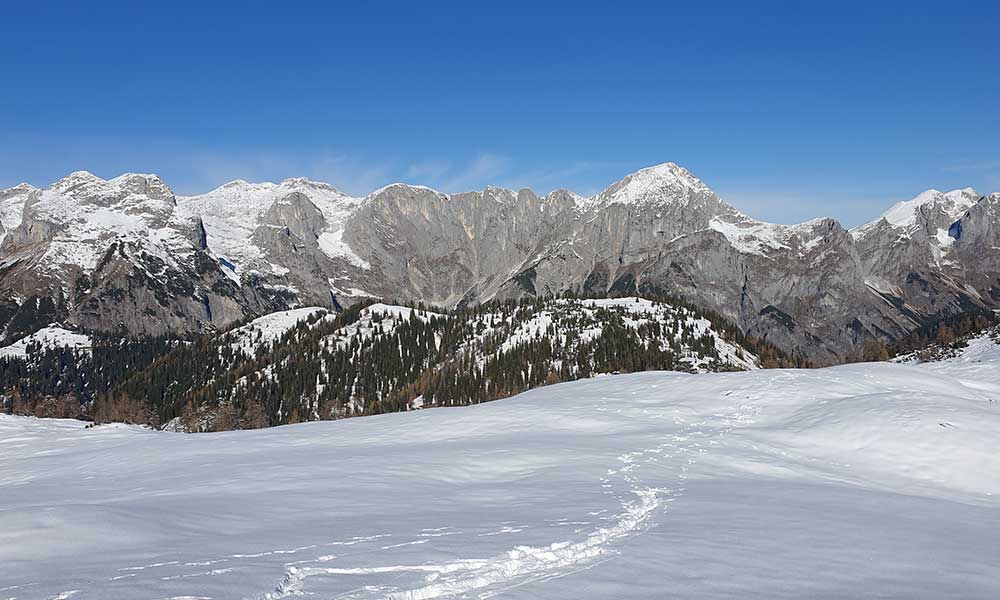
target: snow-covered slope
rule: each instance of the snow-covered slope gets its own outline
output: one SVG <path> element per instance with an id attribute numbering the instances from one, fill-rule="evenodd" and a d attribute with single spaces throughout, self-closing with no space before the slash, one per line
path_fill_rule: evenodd
<path id="1" fill-rule="evenodd" d="M 342 346 L 353 340 L 366 340 L 376 336 L 391 336 L 399 325 L 415 318 L 423 321 L 427 321 L 433 318 L 446 318 L 442 315 L 431 311 L 381 303 L 374 303 L 362 309 L 358 320 L 337 330 L 320 341 L 324 344 L 333 344 Z"/>
<path id="2" fill-rule="evenodd" d="M 949 226 L 980 199 L 980 194 L 970 187 L 944 192 L 933 189 L 926 190 L 912 199 L 898 202 L 876 219 L 852 230 L 852 234 L 857 238 L 863 237 L 883 221 L 889 226 L 898 230 L 903 234 L 908 233 L 928 223 Z M 948 227 L 944 227 L 945 235 Z"/>
<path id="3" fill-rule="evenodd" d="M 222 434 L 182 435 L 120 425 L 85 429 L 82 423 L 0 416 L 0 563 L 0 590 L 19 599 L 76 598 L 354 598 L 801 598 L 805 597 L 996 598 L 1000 591 L 994 568 L 1000 558 L 1000 458 L 993 448 L 1000 418 L 1000 369 L 976 371 L 866 363 L 828 369 L 705 375 L 650 373 L 605 377 L 547 387 L 492 404 Z"/>
<path id="4" fill-rule="evenodd" d="M 267 314 L 224 334 L 224 341 L 234 349 L 248 356 L 252 356 L 262 347 L 275 343 L 286 333 L 300 323 L 311 320 L 314 324 L 321 321 L 333 321 L 336 315 L 333 311 L 322 307 L 307 307 Z M 391 335 L 395 326 L 412 318 L 414 314 L 420 319 L 425 320 L 433 316 L 443 316 L 426 310 L 418 310 L 403 306 L 374 303 L 360 310 L 360 319 L 339 329 L 318 341 L 324 346 L 329 340 L 335 343 L 345 343 L 353 338 L 367 339 L 376 334 L 376 326 L 380 335 Z"/>
<path id="5" fill-rule="evenodd" d="M 275 257 L 259 232 L 261 228 L 288 228 L 307 229 L 312 242 L 316 243 L 320 252 L 331 258 L 343 258 L 361 268 L 368 265 L 342 241 L 344 222 L 361 200 L 345 195 L 328 184 L 294 177 L 278 183 L 250 183 L 240 180 L 233 181 L 203 195 L 177 198 L 180 212 L 205 221 L 209 247 L 214 250 L 227 268 L 240 275 L 255 271 L 284 275 L 289 271 L 287 266 L 271 262 Z M 305 205 L 317 210 L 318 214 L 295 214 L 296 207 L 301 210 Z"/>
<path id="6" fill-rule="evenodd" d="M 67 330 L 57 325 L 51 325 L 22 338 L 7 346 L 0 348 L 0 358 L 26 358 L 28 354 L 28 348 L 37 344 L 40 349 L 62 347 L 77 349 L 86 351 L 90 349 L 91 341 L 89 336 L 76 332 Z"/>
<path id="7" fill-rule="evenodd" d="M 733 342 L 726 340 L 714 329 L 709 321 L 687 309 L 638 297 L 572 300 L 564 299 L 554 300 L 504 336 L 499 346 L 501 351 L 509 351 L 541 335 L 549 334 L 557 345 L 572 345 L 592 341 L 602 336 L 607 320 L 599 317 L 598 310 L 620 315 L 622 324 L 633 330 L 652 325 L 661 326 L 663 333 L 655 342 L 660 349 L 667 350 L 672 348 L 679 353 L 678 361 L 696 371 L 707 371 L 710 364 L 723 364 L 732 369 L 757 369 L 760 365 L 756 357 Z M 479 318 L 482 326 L 476 341 L 480 341 L 511 321 L 485 311 Z M 687 340 L 680 344 L 682 335 L 692 339 L 705 335 L 709 336 L 718 357 L 699 356 Z"/>
<path id="8" fill-rule="evenodd" d="M 260 347 L 277 341 L 287 332 L 299 323 L 307 320 L 317 315 L 326 315 L 330 313 L 328 309 L 320 307 L 306 307 L 284 311 L 280 311 L 268 314 L 253 320 L 245 325 L 235 328 L 225 334 L 225 340 L 234 349 L 248 356 L 253 356 Z"/>

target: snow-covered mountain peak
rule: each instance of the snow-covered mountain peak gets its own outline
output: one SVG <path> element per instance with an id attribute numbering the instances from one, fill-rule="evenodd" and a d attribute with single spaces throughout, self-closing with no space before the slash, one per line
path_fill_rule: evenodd
<path id="1" fill-rule="evenodd" d="M 285 178 L 278 183 L 268 181 L 260 182 L 252 182 L 242 179 L 236 179 L 228 182 L 204 194 L 182 197 L 183 200 L 194 200 L 204 202 L 224 198 L 234 201 L 251 201 L 255 198 L 266 200 L 268 195 L 297 190 L 313 190 L 328 194 L 333 194 L 339 196 L 347 196 L 329 183 L 311 180 L 304 177 Z"/>
<path id="2" fill-rule="evenodd" d="M 70 173 L 58 181 L 73 181 L 78 180 L 82 181 L 91 180 L 104 180 L 88 170 L 78 170 Z"/>
<path id="3" fill-rule="evenodd" d="M 959 217 L 979 200 L 980 196 L 972 187 L 944 192 L 934 189 L 926 190 L 910 200 L 898 202 L 874 221 L 857 229 L 861 231 L 883 219 L 892 227 L 908 229 L 920 224 L 922 215 L 924 220 L 942 217 L 953 221 Z"/>
<path id="4" fill-rule="evenodd" d="M 76 171 L 56 181 L 44 190 L 44 195 L 61 197 L 83 203 L 107 205 L 132 200 L 145 200 L 164 201 L 174 205 L 174 195 L 164 181 L 154 174 L 124 173 L 108 181 L 87 171 Z"/>
<path id="5" fill-rule="evenodd" d="M 304 177 L 297 177 L 295 178 L 285 178 L 279 185 L 280 187 L 295 188 L 299 188 L 304 187 L 323 191 L 343 196 L 348 196 L 342 192 L 331 184 L 324 182 L 312 180 Z"/>
<path id="6" fill-rule="evenodd" d="M 686 169 L 671 162 L 667 162 L 642 169 L 626 176 L 617 183 L 623 184 L 619 191 L 621 192 L 642 193 L 654 188 L 671 188 L 690 189 L 698 192 L 711 193 L 710 189 L 699 179 Z M 619 184 L 613 184 L 612 189 Z"/>
<path id="7" fill-rule="evenodd" d="M 759 221 L 738 213 L 714 216 L 709 223 L 709 228 L 723 234 L 734 248 L 743 253 L 767 256 L 774 250 L 792 250 L 801 256 L 808 254 L 812 249 L 822 245 L 824 241 L 839 232 L 845 231 L 838 221 L 830 217 L 818 218 L 796 224 L 779 224 Z"/>
<path id="8" fill-rule="evenodd" d="M 550 201 L 562 198 L 568 198 L 576 204 L 581 204 L 586 202 L 588 198 L 570 190 L 565 188 L 558 188 L 551 191 L 540 199 Z"/>
<path id="9" fill-rule="evenodd" d="M 2 212 L 4 227 L 8 232 L 4 239 L 6 249 L 14 256 L 23 251 L 32 255 L 46 274 L 60 278 L 70 269 L 92 270 L 114 240 L 123 240 L 156 255 L 169 264 L 180 254 L 185 254 L 192 249 L 191 240 L 197 237 L 192 231 L 192 223 L 176 219 L 174 194 L 156 175 L 127 173 L 107 181 L 87 171 L 76 171 L 41 190 L 30 190 L 3 203 Z"/>
<path id="10" fill-rule="evenodd" d="M 242 194 L 246 194 L 258 191 L 273 190 L 277 185 L 271 182 L 251 182 L 241 179 L 236 179 L 223 184 L 203 194 L 179 197 L 184 200 L 189 199 L 206 200 L 227 194 L 231 197 Z"/>
<path id="11" fill-rule="evenodd" d="M 173 192 L 160 177 L 154 174 L 126 173 L 107 181 L 109 184 L 133 196 L 150 198 L 156 200 L 167 201 L 175 205 L 175 200 Z"/>
<path id="12" fill-rule="evenodd" d="M 0 198 L 8 197 L 17 194 L 26 193 L 36 189 L 36 188 L 25 181 L 8 188 L 0 190 Z"/>
<path id="13" fill-rule="evenodd" d="M 301 237 L 300 243 L 316 244 L 320 252 L 328 257 L 346 257 L 356 265 L 367 265 L 352 253 L 342 241 L 344 222 L 363 201 L 346 195 L 331 185 L 301 177 L 285 179 L 276 184 L 271 182 L 252 183 L 242 180 L 234 180 L 202 195 L 182 197 L 178 199 L 180 211 L 190 217 L 200 217 L 205 225 L 208 246 L 238 278 L 251 271 L 281 275 L 287 274 L 288 270 L 274 254 L 280 252 L 270 230 L 281 230 Z"/>
<path id="14" fill-rule="evenodd" d="M 512 189 L 499 186 L 487 185 L 483 189 L 483 194 L 490 194 L 495 196 L 499 195 L 501 196 L 514 197 L 518 197 L 518 191 Z"/>
<path id="15" fill-rule="evenodd" d="M 366 198 L 374 198 L 382 196 L 386 194 L 399 194 L 410 195 L 431 193 L 443 199 L 448 199 L 450 195 L 426 186 L 410 184 L 399 182 L 394 182 L 377 189 L 366 196 Z"/>
<path id="16" fill-rule="evenodd" d="M 666 177 L 687 179 L 690 183 L 694 184 L 695 182 L 700 183 L 700 180 L 683 167 L 680 166 L 673 162 L 668 161 L 647 167 L 639 170 L 632 174 L 632 176 L 649 177 Z"/>
<path id="17" fill-rule="evenodd" d="M 733 210 L 723 203 L 710 188 L 686 169 L 671 162 L 667 162 L 642 169 L 621 179 L 584 203 L 585 208 L 603 207 L 614 204 L 628 205 L 654 203 L 674 203 L 694 209 L 708 209 L 713 212 L 729 212 Z"/>
<path id="18" fill-rule="evenodd" d="M 80 170 L 71 173 L 51 184 L 48 189 L 55 190 L 59 192 L 68 192 L 72 190 L 87 186 L 96 186 L 108 183 L 103 179 L 86 170 Z"/>

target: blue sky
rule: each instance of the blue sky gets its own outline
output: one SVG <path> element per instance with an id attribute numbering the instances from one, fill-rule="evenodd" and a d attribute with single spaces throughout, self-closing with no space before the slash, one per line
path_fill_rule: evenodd
<path id="1" fill-rule="evenodd" d="M 894 202 L 931 187 L 1000 191 L 1000 2 L 849 2 L 551 3 L 535 1 L 522 3 L 307 2 L 11 3 L 5 6 L 0 48 L 0 188 L 24 181 L 43 186 L 74 170 L 87 169 L 107 178 L 126 171 L 157 172 L 180 194 L 205 191 L 232 179 L 275 180 L 298 175 L 324 180 L 357 195 L 399 179 L 458 192 L 490 184 L 532 188 L 541 194 L 559 186 L 590 194 L 640 167 L 671 160 L 687 167 L 734 206 L 758 218 L 788 223 L 828 214 L 851 226 L 873 217 Z"/>

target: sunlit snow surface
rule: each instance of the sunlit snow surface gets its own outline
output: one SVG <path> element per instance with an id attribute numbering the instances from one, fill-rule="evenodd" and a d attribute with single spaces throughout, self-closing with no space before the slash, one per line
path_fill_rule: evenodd
<path id="1" fill-rule="evenodd" d="M 229 433 L 176 434 L 118 425 L 84 429 L 81 422 L 0 416 L 0 598 L 146 599 L 169 598 L 486 598 L 991 598 L 1000 597 L 1000 451 L 1000 362 L 986 343 L 970 346 L 970 355 L 935 365 L 871 364 L 812 370 L 695 375 L 651 373 L 602 377 L 554 386 L 488 404 Z"/>

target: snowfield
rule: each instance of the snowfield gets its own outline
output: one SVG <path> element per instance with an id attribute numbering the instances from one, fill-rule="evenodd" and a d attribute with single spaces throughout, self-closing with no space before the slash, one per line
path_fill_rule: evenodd
<path id="1" fill-rule="evenodd" d="M 119 425 L 85 429 L 81 422 L 0 416 L 0 599 L 87 599 L 470 598 L 984 598 L 1000 598 L 1000 451 L 1000 352 L 983 342 L 956 359 L 930 365 L 877 363 L 815 370 L 774 370 L 698 375 L 658 372 L 602 377 L 533 390 L 510 399 L 464 408 L 439 409 L 240 432 L 184 435 Z"/>

